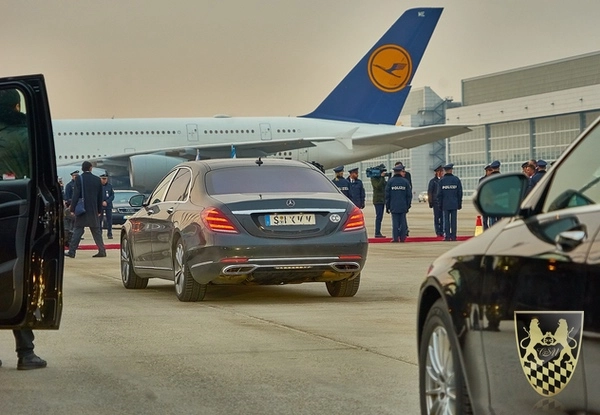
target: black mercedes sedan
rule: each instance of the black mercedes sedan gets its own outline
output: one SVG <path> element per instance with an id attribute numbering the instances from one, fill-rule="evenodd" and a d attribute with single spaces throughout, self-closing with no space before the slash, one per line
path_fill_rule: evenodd
<path id="1" fill-rule="evenodd" d="M 421 287 L 417 312 L 420 397 L 422 414 L 600 414 L 600 118 L 577 138 L 530 191 L 526 175 L 516 173 L 495 175 L 481 183 L 474 199 L 477 209 L 484 215 L 504 218 L 480 235 L 452 249 L 433 262 Z"/>
<path id="2" fill-rule="evenodd" d="M 355 295 L 359 287 L 361 271 L 366 261 L 368 242 L 363 214 L 324 174 L 311 164 L 297 161 L 269 159 L 213 159 L 183 163 L 173 168 L 145 201 L 143 195 L 132 197 L 130 205 L 142 208 L 123 225 L 121 235 L 121 273 L 123 285 L 131 289 L 146 288 L 149 278 L 160 278 L 174 281 L 176 295 L 180 301 L 198 301 L 204 298 L 209 284 L 247 284 L 275 285 L 310 282 L 324 282 L 331 297 L 350 297 Z"/>

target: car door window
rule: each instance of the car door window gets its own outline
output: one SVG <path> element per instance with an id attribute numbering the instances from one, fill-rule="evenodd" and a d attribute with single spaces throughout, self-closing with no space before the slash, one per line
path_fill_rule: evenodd
<path id="1" fill-rule="evenodd" d="M 186 201 L 188 197 L 189 191 L 189 185 L 191 178 L 191 173 L 189 169 L 185 168 L 181 168 L 177 173 L 172 182 L 165 196 L 165 201 Z"/>
<path id="2" fill-rule="evenodd" d="M 170 183 L 177 172 L 177 170 L 174 170 L 167 175 L 157 186 L 149 198 L 150 204 L 160 203 L 165 200 L 165 193 Z"/>
<path id="3" fill-rule="evenodd" d="M 22 251 L 27 223 L 27 211 L 28 185 L 30 174 L 30 152 L 29 133 L 23 96 L 17 89 L 0 90 L 0 213 L 0 315 L 15 313 L 12 309 L 18 306 L 13 300 L 14 292 L 21 293 L 23 289 L 13 276 L 13 268 L 22 266 L 23 259 L 19 258 Z"/>
<path id="4" fill-rule="evenodd" d="M 543 208 L 544 213 L 561 209 L 586 205 L 597 204 L 600 200 L 600 164 L 597 157 L 600 152 L 600 124 L 596 124 L 595 128 L 589 132 L 586 136 L 561 163 L 558 169 L 554 173 Z"/>

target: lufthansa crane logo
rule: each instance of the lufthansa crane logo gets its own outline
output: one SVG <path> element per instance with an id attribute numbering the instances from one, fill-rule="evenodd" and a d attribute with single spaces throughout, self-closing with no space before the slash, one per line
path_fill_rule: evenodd
<path id="1" fill-rule="evenodd" d="M 521 366 L 529 383 L 538 394 L 547 397 L 557 395 L 567 385 L 576 369 L 579 357 L 583 327 L 583 312 L 571 311 L 550 312 L 534 311 L 514 311 L 517 346 Z"/>
<path id="2" fill-rule="evenodd" d="M 385 92 L 396 92 L 404 88 L 408 83 L 412 74 L 412 61 L 408 52 L 403 48 L 397 45 L 387 44 L 378 48 L 371 54 L 368 64 L 368 71 L 371 82 L 379 89 Z"/>

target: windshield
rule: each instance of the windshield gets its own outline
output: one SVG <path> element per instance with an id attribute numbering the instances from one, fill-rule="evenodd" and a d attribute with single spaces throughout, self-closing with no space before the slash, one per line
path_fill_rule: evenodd
<path id="1" fill-rule="evenodd" d="M 335 185 L 319 172 L 302 167 L 280 166 L 244 166 L 232 168 L 213 170 L 206 174 L 206 185 L 207 193 L 211 195 L 226 194 L 269 193 L 283 193 L 287 192 L 300 193 L 338 193 Z"/>
<path id="2" fill-rule="evenodd" d="M 547 212 L 566 208 L 593 204 L 597 204 L 600 199 L 600 164 L 598 157 L 600 150 L 600 123 L 595 126 L 560 165 L 557 169 L 552 180 L 544 206 L 544 211 Z"/>
<path id="3" fill-rule="evenodd" d="M 135 195 L 139 194 L 139 192 L 135 191 L 131 191 L 119 192 L 115 191 L 113 203 L 128 203 L 130 198 Z"/>

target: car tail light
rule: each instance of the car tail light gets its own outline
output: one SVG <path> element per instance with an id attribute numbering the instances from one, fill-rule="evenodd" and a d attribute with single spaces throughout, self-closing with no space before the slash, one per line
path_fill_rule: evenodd
<path id="1" fill-rule="evenodd" d="M 355 207 L 349 216 L 349 217 L 344 225 L 343 230 L 344 231 L 363 229 L 365 225 L 364 216 L 361 210 L 357 207 Z"/>
<path id="2" fill-rule="evenodd" d="M 216 208 L 207 208 L 202 213 L 202 218 L 208 228 L 214 232 L 229 233 L 240 233 L 230 219 L 222 212 Z"/>
<path id="3" fill-rule="evenodd" d="M 350 260 L 358 261 L 362 259 L 362 256 L 360 255 L 346 254 L 348 255 L 339 255 L 338 258 L 339 260 L 346 261 L 352 261 Z"/>

